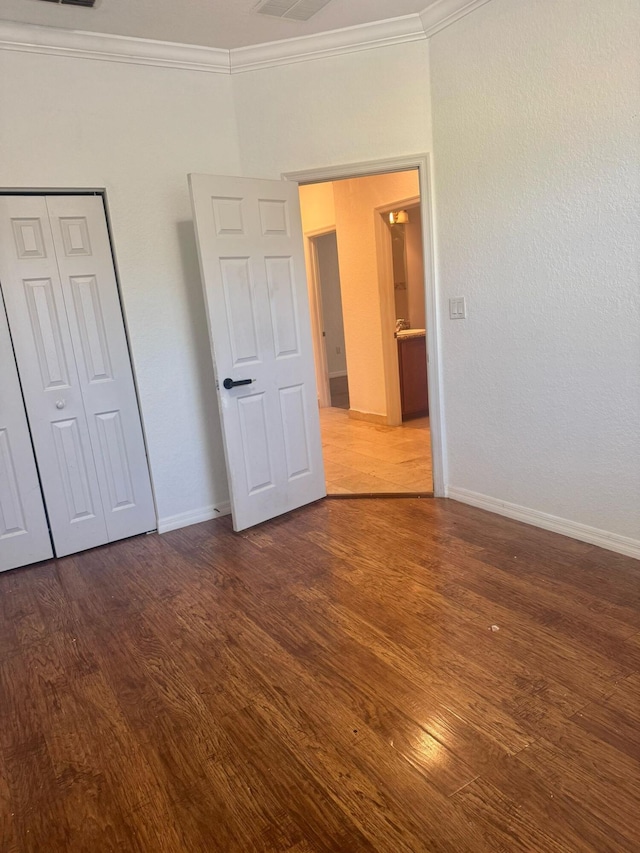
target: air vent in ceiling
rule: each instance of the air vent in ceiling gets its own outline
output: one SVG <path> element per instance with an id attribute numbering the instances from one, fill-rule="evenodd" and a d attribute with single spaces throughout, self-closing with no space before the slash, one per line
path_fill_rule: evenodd
<path id="1" fill-rule="evenodd" d="M 42 0 L 45 2 L 53 2 L 59 4 L 70 5 L 74 5 L 86 7 L 94 7 L 97 0 Z"/>
<path id="2" fill-rule="evenodd" d="M 307 21 L 329 3 L 331 0 L 264 0 L 253 10 L 260 14 L 274 17 L 290 19 L 301 21 Z"/>

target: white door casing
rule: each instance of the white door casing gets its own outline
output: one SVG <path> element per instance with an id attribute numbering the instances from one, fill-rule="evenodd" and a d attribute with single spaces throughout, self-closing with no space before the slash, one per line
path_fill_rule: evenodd
<path id="1" fill-rule="evenodd" d="M 213 357 L 228 474 L 234 530 L 241 530 L 326 496 L 322 453 L 297 183 L 203 175 L 189 175 L 189 181 Z M 224 380 L 252 380 L 248 384 L 225 389 Z"/>
<path id="2" fill-rule="evenodd" d="M 0 572 L 50 558 L 53 553 L 23 402 L 4 306 L 0 295 Z"/>
<path id="3" fill-rule="evenodd" d="M 0 196 L 0 277 L 41 478 L 56 555 L 62 556 L 156 527 L 155 516 L 142 435 L 101 200 L 93 197 Z"/>

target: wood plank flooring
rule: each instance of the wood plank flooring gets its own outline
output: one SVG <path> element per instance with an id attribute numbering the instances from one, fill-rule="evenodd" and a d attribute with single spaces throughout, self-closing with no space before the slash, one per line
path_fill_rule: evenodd
<path id="1" fill-rule="evenodd" d="M 319 409 L 326 480 L 328 494 L 399 493 L 431 492 L 433 488 L 429 418 L 425 417 L 410 420 L 397 427 L 385 426 L 349 418 L 347 412 L 338 408 L 328 407 Z"/>
<path id="2" fill-rule="evenodd" d="M 167 534 L 144 536 L 0 576 L 0 850 L 4 853 L 191 853 L 195 851 L 311 853 L 432 853 L 570 853 L 640 851 L 640 562 L 448 501 L 403 499 L 324 501 L 240 535 L 232 533 L 228 517 Z"/>

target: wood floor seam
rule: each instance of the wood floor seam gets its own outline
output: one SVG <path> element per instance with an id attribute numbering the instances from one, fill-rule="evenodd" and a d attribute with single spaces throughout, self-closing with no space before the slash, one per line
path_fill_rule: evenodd
<path id="1" fill-rule="evenodd" d="M 481 774 L 479 774 L 473 778 L 459 787 L 448 795 L 450 798 L 454 797 L 458 794 L 465 788 L 472 784 L 481 778 Z"/>

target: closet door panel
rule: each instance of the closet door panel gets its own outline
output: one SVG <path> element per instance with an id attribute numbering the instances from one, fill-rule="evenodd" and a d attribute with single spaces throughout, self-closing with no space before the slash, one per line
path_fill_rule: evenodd
<path id="1" fill-rule="evenodd" d="M 4 306 L 0 296 L 0 572 L 50 558 L 53 552 L 24 408 Z"/>
<path id="2" fill-rule="evenodd" d="M 98 479 L 55 253 L 45 198 L 34 196 L 0 196 L 0 277 L 44 495 L 57 557 L 105 543 L 108 539 Z"/>
<path id="3" fill-rule="evenodd" d="M 101 493 L 109 541 L 156 529 L 156 519 L 144 442 L 102 199 L 96 196 L 49 196 L 46 200 L 52 231 L 64 300 Z"/>

